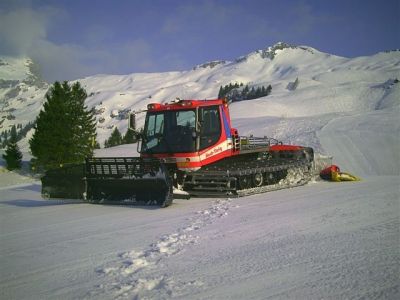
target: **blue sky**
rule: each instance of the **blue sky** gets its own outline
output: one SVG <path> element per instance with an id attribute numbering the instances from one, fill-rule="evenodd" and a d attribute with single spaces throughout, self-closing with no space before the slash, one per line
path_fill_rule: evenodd
<path id="1" fill-rule="evenodd" d="M 118 74 L 187 70 L 198 64 L 213 60 L 233 60 L 237 57 L 259 49 L 263 49 L 280 41 L 298 45 L 307 45 L 324 52 L 347 57 L 369 55 L 382 51 L 400 48 L 400 0 L 346 0 L 342 1 L 274 0 L 197 0 L 193 1 L 163 0 L 10 0 L 0 0 L 0 55 L 28 56 L 40 63 L 44 77 L 49 81 L 75 79 L 99 73 Z"/>

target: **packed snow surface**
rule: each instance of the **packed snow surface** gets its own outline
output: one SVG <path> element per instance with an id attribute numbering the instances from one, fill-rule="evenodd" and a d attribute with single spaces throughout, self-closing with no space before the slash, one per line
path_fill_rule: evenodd
<path id="1" fill-rule="evenodd" d="M 333 183 L 314 180 L 304 186 L 233 199 L 203 198 L 176 201 L 166 209 L 110 205 L 94 205 L 71 200 L 45 200 L 40 197 L 41 182 L 24 174 L 0 170 L 0 299 L 308 299 L 400 299 L 400 243 L 400 83 L 400 52 L 380 53 L 374 56 L 348 59 L 325 54 L 308 47 L 278 49 L 273 53 L 259 50 L 233 62 L 215 62 L 197 67 L 190 71 L 155 74 L 99 75 L 81 80 L 89 92 L 88 105 L 98 109 L 97 119 L 105 118 L 98 132 L 102 139 L 108 136 L 112 127 L 117 125 L 123 133 L 127 122 L 120 116 L 111 118 L 112 111 L 122 112 L 126 109 L 143 109 L 149 102 L 170 101 L 176 97 L 202 99 L 217 93 L 219 86 L 234 82 L 272 85 L 272 95 L 255 100 L 232 103 L 230 107 L 233 124 L 242 135 L 271 136 L 289 143 L 311 146 L 319 153 L 331 155 L 342 170 L 362 178 L 359 182 Z M 137 156 L 136 145 L 124 145 L 116 148 L 98 150 L 96 156 Z M 288 84 L 297 78 L 299 83 L 296 89 L 287 90 Z"/>
<path id="2" fill-rule="evenodd" d="M 398 133 L 386 125 L 394 121 L 394 116 L 388 110 L 379 115 L 369 114 L 355 118 L 337 117 L 315 134 L 323 147 L 334 153 L 342 169 L 363 177 L 361 182 L 332 183 L 316 180 L 302 187 L 233 199 L 207 199 L 175 200 L 173 205 L 165 209 L 142 207 L 95 205 L 65 200 L 43 200 L 40 195 L 40 183 L 24 176 L 4 171 L 0 174 L 1 189 L 0 212 L 1 219 L 0 250 L 0 286 L 2 299 L 251 299 L 273 298 L 330 299 L 366 298 L 371 299 L 395 299 L 399 298 L 400 244 L 400 199 L 398 161 L 393 161 L 400 146 Z M 125 145 L 112 149 L 99 151 L 100 155 L 118 156 L 133 146 Z"/>
<path id="3" fill-rule="evenodd" d="M 235 199 L 204 199 L 178 200 L 168 209 L 100 205 L 41 199 L 39 183 L 3 189 L 0 205 L 1 221 L 1 273 L 0 286 L 2 299 L 241 299 L 287 298 L 318 299 L 324 298 L 339 299 L 359 298 L 376 299 L 396 299 L 399 295 L 399 176 L 371 176 L 360 182 L 344 183 L 317 182 L 302 187 Z"/>

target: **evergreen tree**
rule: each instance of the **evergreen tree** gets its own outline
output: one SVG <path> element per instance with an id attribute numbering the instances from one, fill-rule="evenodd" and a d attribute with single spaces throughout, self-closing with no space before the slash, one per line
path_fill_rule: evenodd
<path id="1" fill-rule="evenodd" d="M 242 92 L 242 99 L 247 99 L 248 94 L 249 92 L 249 88 L 247 84 L 243 89 Z"/>
<path id="2" fill-rule="evenodd" d="M 16 142 L 17 140 L 17 130 L 15 125 L 13 125 L 10 131 L 10 142 Z"/>
<path id="3" fill-rule="evenodd" d="M 17 137 L 17 141 L 19 141 L 23 138 L 27 136 L 26 135 L 29 131 L 30 130 L 34 127 L 34 123 L 30 122 L 23 127 L 21 125 L 21 130 L 18 132 Z"/>
<path id="4" fill-rule="evenodd" d="M 22 153 L 21 153 L 17 144 L 17 134 L 15 125 L 14 125 L 11 130 L 11 134 L 10 139 L 7 145 L 6 153 L 2 155 L 5 160 L 7 165 L 7 169 L 10 170 L 19 169 L 21 168 L 22 160 Z"/>
<path id="5" fill-rule="evenodd" d="M 223 88 L 221 85 L 219 91 L 218 95 L 218 99 L 220 99 L 224 96 L 223 91 L 224 93 Z"/>
<path id="6" fill-rule="evenodd" d="M 110 137 L 110 138 L 105 141 L 105 148 L 113 147 L 114 146 L 121 145 L 122 143 L 122 136 L 120 132 L 116 126 L 112 133 Z"/>
<path id="7" fill-rule="evenodd" d="M 2 137 L 2 141 L 1 148 L 5 148 L 7 145 L 7 140 L 8 136 L 7 131 L 3 131 L 1 135 Z"/>
<path id="8" fill-rule="evenodd" d="M 248 99 L 254 99 L 255 97 L 256 91 L 254 87 L 252 87 L 248 95 Z"/>
<path id="9" fill-rule="evenodd" d="M 84 161 L 85 157 L 92 155 L 95 144 L 96 132 L 96 123 L 93 111 L 88 111 L 84 103 L 87 96 L 86 92 L 81 86 L 79 82 L 74 83 L 71 87 L 66 80 L 64 83 L 55 82 L 46 95 L 46 101 L 36 120 L 35 133 L 29 142 L 31 151 L 36 158 L 37 163 L 47 168 L 57 167 L 66 163 L 79 163 Z"/>
<path id="10" fill-rule="evenodd" d="M 94 149 L 101 149 L 99 142 L 96 140 L 94 144 Z"/>
<path id="11" fill-rule="evenodd" d="M 261 88 L 259 87 L 257 87 L 255 94 L 255 98 L 254 96 L 255 100 L 257 98 L 259 98 L 263 96 L 261 92 Z"/>
<path id="12" fill-rule="evenodd" d="M 133 130 L 128 128 L 128 129 L 124 137 L 123 138 L 123 142 L 124 144 L 128 144 L 135 143 L 136 141 L 136 132 Z"/>
<path id="13" fill-rule="evenodd" d="M 266 90 L 266 94 L 267 96 L 271 94 L 272 90 L 272 86 L 270 85 L 269 84 Z"/>

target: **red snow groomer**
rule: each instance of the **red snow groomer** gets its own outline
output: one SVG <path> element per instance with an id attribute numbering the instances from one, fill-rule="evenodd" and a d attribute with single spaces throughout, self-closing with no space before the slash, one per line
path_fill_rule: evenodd
<path id="1" fill-rule="evenodd" d="M 106 201 L 121 200 L 133 203 L 155 203 L 161 206 L 168 206 L 172 201 L 172 188 L 175 194 L 207 197 L 214 196 L 221 197 L 241 196 L 304 184 L 309 180 L 314 158 L 313 148 L 290 145 L 285 145 L 275 139 L 266 137 L 240 136 L 237 130 L 231 126 L 228 103 L 224 98 L 215 100 L 177 100 L 167 104 L 154 103 L 147 106 L 144 128 L 137 146 L 141 156 L 134 158 L 90 158 L 86 160 L 84 177 L 86 198 L 91 201 Z M 135 112 L 130 115 L 130 127 L 135 130 Z"/>

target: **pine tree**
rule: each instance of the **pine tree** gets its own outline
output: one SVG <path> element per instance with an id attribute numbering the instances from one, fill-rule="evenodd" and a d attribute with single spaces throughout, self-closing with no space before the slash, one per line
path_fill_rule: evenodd
<path id="1" fill-rule="evenodd" d="M 128 129 L 124 137 L 123 138 L 123 142 L 124 144 L 128 144 L 135 143 L 136 141 L 136 132 L 133 130 L 128 128 Z"/>
<path id="2" fill-rule="evenodd" d="M 270 85 L 269 84 L 266 90 L 266 94 L 267 96 L 271 94 L 272 90 L 272 86 Z"/>
<path id="3" fill-rule="evenodd" d="M 242 99 L 246 100 L 248 96 L 249 90 L 249 88 L 247 84 L 243 89 L 242 92 Z"/>
<path id="4" fill-rule="evenodd" d="M 266 95 L 266 90 L 265 86 L 262 86 L 261 91 L 261 96 L 266 96 L 267 94 Z"/>
<path id="5" fill-rule="evenodd" d="M 47 168 L 57 167 L 66 163 L 79 163 L 84 161 L 85 157 L 92 155 L 95 144 L 96 132 L 96 125 L 93 111 L 88 111 L 84 103 L 87 96 L 86 92 L 81 86 L 79 82 L 74 83 L 71 87 L 66 80 L 64 83 L 55 82 L 46 95 L 46 101 L 43 108 L 36 120 L 35 133 L 29 142 L 31 151 L 36 158 L 37 163 Z"/>
<path id="6" fill-rule="evenodd" d="M 122 143 L 122 136 L 120 132 L 116 126 L 112 133 L 110 137 L 110 138 L 105 141 L 105 148 L 113 147 L 114 146 L 121 145 Z"/>
<path id="7" fill-rule="evenodd" d="M 254 87 L 252 87 L 248 95 L 248 99 L 254 99 L 255 97 L 256 92 Z"/>
<path id="8" fill-rule="evenodd" d="M 223 88 L 221 85 L 219 91 L 218 95 L 218 99 L 220 99 L 224 96 L 223 93 Z"/>
<path id="9" fill-rule="evenodd" d="M 10 170 L 19 169 L 21 168 L 22 160 L 22 153 L 21 153 L 17 144 L 17 134 L 15 125 L 11 128 L 10 139 L 8 142 L 7 147 L 5 154 L 3 154 L 3 158 L 5 159 L 7 165 L 7 169 Z"/>
<path id="10" fill-rule="evenodd" d="M 260 87 L 256 87 L 258 88 L 256 89 L 254 98 L 256 99 L 262 97 L 261 88 Z"/>
<path id="11" fill-rule="evenodd" d="M 71 161 L 82 161 L 85 157 L 93 155 L 93 150 L 96 144 L 96 120 L 94 114 L 94 110 L 88 110 L 88 109 L 84 102 L 87 97 L 87 93 L 81 86 L 79 82 L 73 84 L 71 92 L 72 96 L 71 99 L 72 127 L 73 134 L 72 139 L 75 146 L 75 158 Z"/>

